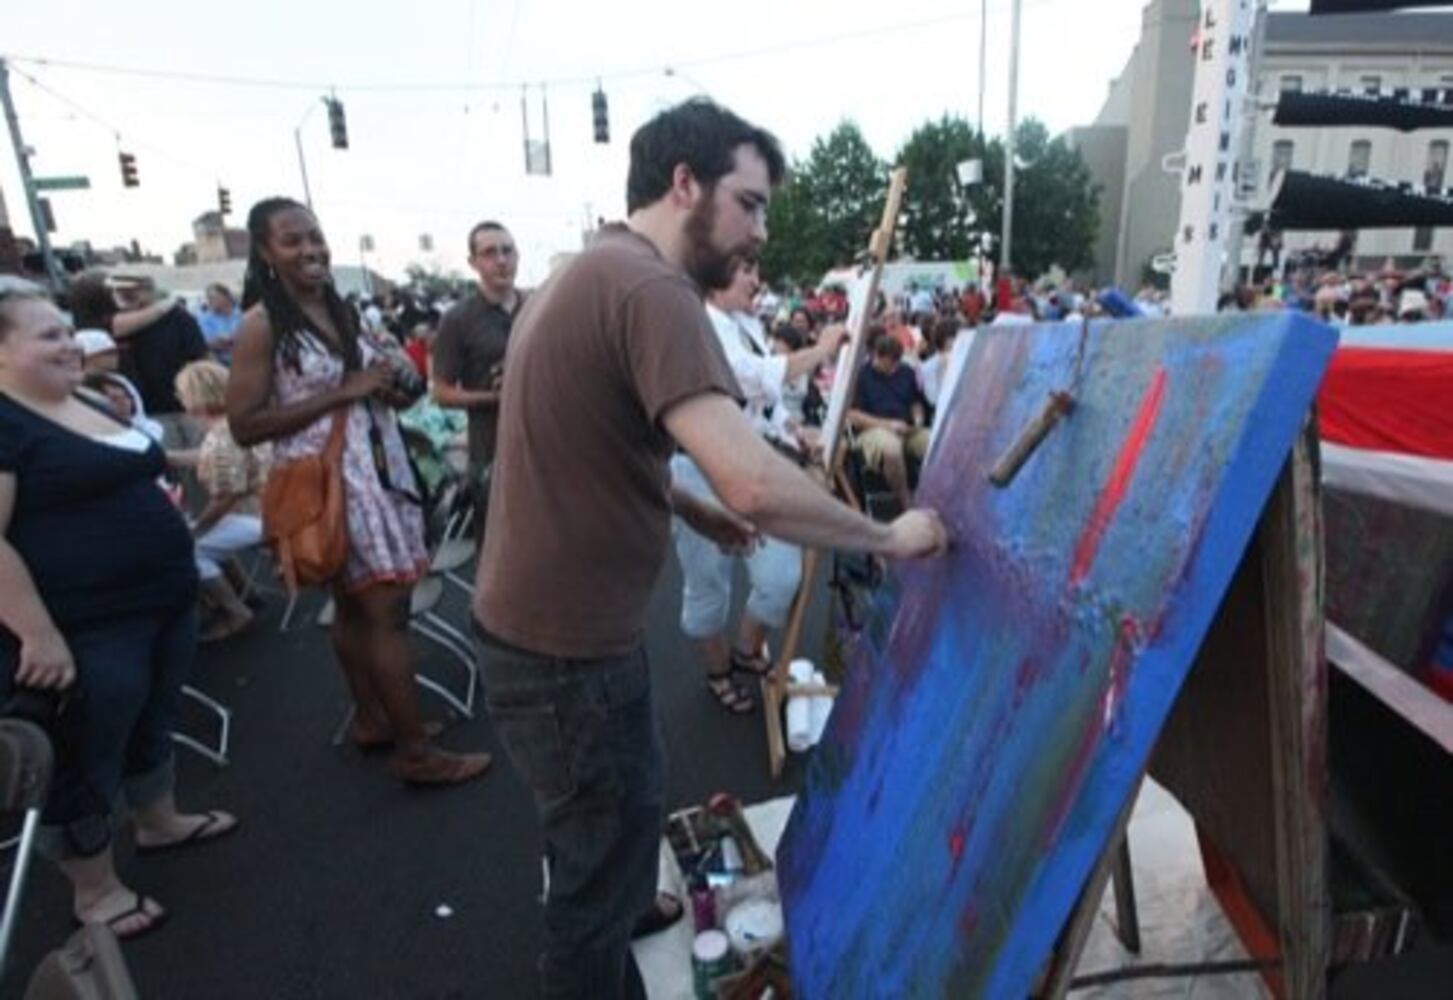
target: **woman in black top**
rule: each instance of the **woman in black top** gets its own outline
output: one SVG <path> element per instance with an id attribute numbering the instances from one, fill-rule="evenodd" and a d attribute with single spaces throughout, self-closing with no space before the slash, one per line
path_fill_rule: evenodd
<path id="1" fill-rule="evenodd" d="M 74 915 L 81 921 L 106 923 L 122 938 L 150 931 L 166 916 L 163 907 L 120 882 L 112 861 L 111 807 L 120 794 L 127 798 L 140 852 L 197 843 L 232 831 L 238 821 L 226 813 L 179 814 L 173 796 L 172 723 L 195 648 L 197 583 L 190 535 L 183 519 L 156 483 L 166 459 L 157 444 L 107 411 L 103 402 L 77 396 L 83 369 L 70 325 L 38 289 L 0 289 L 0 620 L 0 698 L 14 685 L 67 692 L 53 732 L 58 763 L 43 816 L 40 850 L 56 859 L 74 888 Z"/>

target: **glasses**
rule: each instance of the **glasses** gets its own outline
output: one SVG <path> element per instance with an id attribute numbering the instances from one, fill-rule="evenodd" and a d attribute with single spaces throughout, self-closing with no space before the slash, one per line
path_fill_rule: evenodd
<path id="1" fill-rule="evenodd" d="M 492 260 L 512 257 L 516 252 L 516 246 L 507 243 L 487 247 L 474 253 L 476 257 L 488 260 Z"/>

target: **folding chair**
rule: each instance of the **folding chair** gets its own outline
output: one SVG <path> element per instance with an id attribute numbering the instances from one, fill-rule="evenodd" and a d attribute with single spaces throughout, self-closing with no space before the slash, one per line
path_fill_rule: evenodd
<path id="1" fill-rule="evenodd" d="M 466 718 L 474 719 L 476 698 L 479 686 L 478 667 L 470 637 L 450 623 L 435 611 L 443 596 L 445 588 L 443 578 L 430 574 L 416 583 L 410 595 L 409 629 L 434 643 L 459 661 L 465 672 L 466 680 L 462 692 L 452 691 L 440 681 L 416 672 L 415 679 L 419 685 L 433 692 Z M 314 621 L 321 628 L 331 627 L 336 616 L 336 603 L 330 598 Z"/>
<path id="2" fill-rule="evenodd" d="M 198 689 L 188 684 L 184 684 L 181 689 L 182 694 L 196 702 L 218 719 L 218 732 L 216 746 L 210 745 L 192 736 L 175 731 L 171 734 L 174 742 L 194 751 L 219 767 L 227 766 L 229 762 L 230 736 L 232 713 L 229 708 Z"/>

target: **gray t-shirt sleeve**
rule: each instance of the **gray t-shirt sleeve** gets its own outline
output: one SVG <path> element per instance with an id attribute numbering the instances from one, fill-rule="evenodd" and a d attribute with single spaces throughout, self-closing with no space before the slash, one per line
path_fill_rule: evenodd
<path id="1" fill-rule="evenodd" d="M 431 348 L 432 370 L 433 378 L 441 382 L 453 384 L 460 383 L 462 376 L 462 362 L 461 339 L 462 325 L 459 321 L 459 306 L 448 311 L 442 318 Z"/>

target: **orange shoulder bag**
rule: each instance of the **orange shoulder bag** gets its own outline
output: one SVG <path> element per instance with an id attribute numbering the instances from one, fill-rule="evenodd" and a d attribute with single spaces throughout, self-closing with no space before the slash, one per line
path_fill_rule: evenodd
<path id="1" fill-rule="evenodd" d="M 345 566 L 348 550 L 342 467 L 344 438 L 349 410 L 345 408 L 335 411 L 327 441 L 320 454 L 307 456 L 273 466 L 268 476 L 262 496 L 263 537 L 272 550 L 289 593 L 295 595 L 299 587 L 328 584 Z"/>

